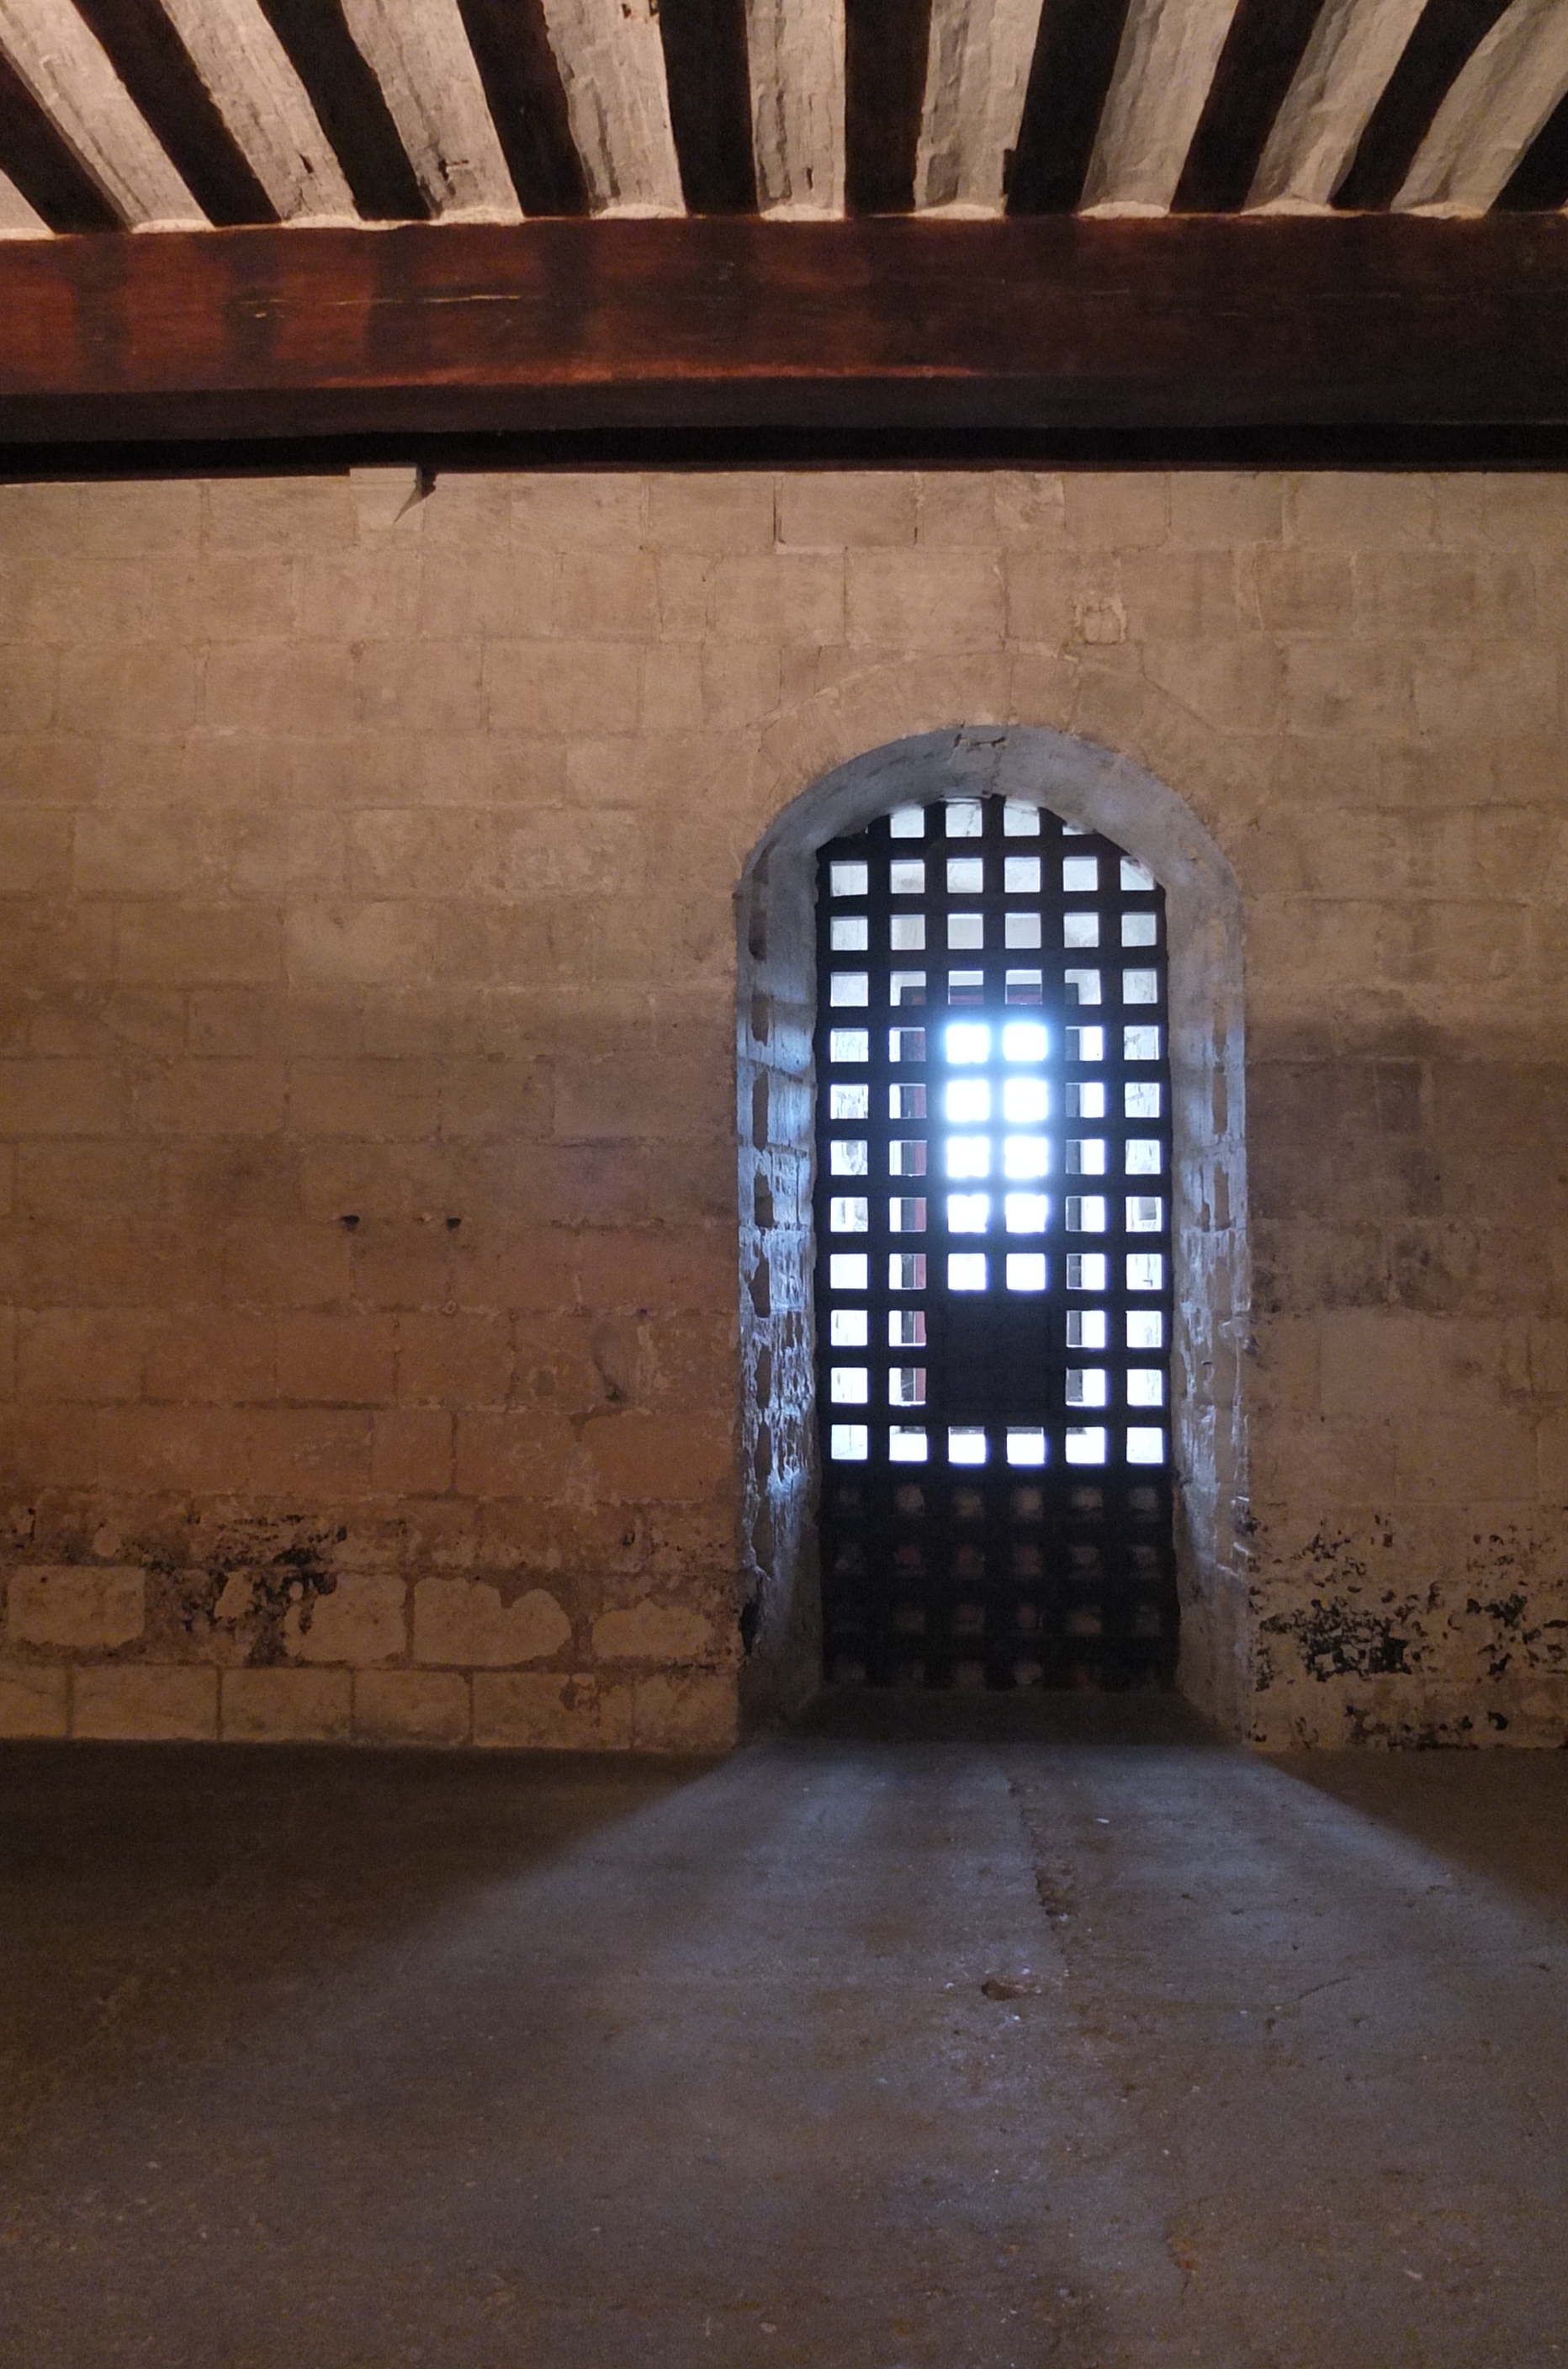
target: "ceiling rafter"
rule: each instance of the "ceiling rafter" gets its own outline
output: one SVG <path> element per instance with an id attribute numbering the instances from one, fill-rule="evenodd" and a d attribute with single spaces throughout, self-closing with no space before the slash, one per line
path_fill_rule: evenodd
<path id="1" fill-rule="evenodd" d="M 680 214 L 684 209 L 655 0 L 544 0 L 549 39 L 560 70 L 574 139 L 580 156 L 593 211 L 598 214 L 644 215 Z"/>
<path id="2" fill-rule="evenodd" d="M 0 161 L 25 204 L 33 210 L 48 233 L 75 233 L 123 228 L 119 216 L 0 47 Z M 19 219 L 12 235 L 23 235 Z"/>
<path id="3" fill-rule="evenodd" d="M 546 28 L 542 0 L 459 0 L 464 28 L 522 213 L 583 214 L 590 210 L 587 183 L 572 134 L 564 86 Z"/>
<path id="4" fill-rule="evenodd" d="M 1277 114 L 1299 66 L 1322 5 L 1322 0 L 1240 0 L 1184 168 L 1173 203 L 1173 211 L 1236 212 L 1243 208 Z"/>
<path id="5" fill-rule="evenodd" d="M 1443 103 L 1394 202 L 1396 210 L 1482 212 L 1495 202 L 1524 156 L 1568 92 L 1568 10 L 1560 0 L 1515 0 L 1473 53 Z"/>
<path id="6" fill-rule="evenodd" d="M 1263 154 L 1247 201 L 1253 210 L 1297 211 L 1327 208 L 1354 158 L 1365 131 L 1419 21 L 1425 0 L 1326 0 Z"/>
<path id="7" fill-rule="evenodd" d="M 843 213 L 845 200 L 845 0 L 748 0 L 747 19 L 756 174 L 760 206 L 765 213 L 780 217 L 830 217 Z"/>
<path id="8" fill-rule="evenodd" d="M 1557 210 L 1568 201 L 1568 0 L 0 0 L 0 236 L 176 227 L 492 221 L 544 216 L 1000 217 Z"/>
<path id="9" fill-rule="evenodd" d="M 1368 124 L 1350 168 L 1334 193 L 1335 207 L 1349 210 L 1380 210 L 1389 207 L 1404 181 L 1441 104 L 1480 43 L 1509 5 L 1511 0 L 1426 0 L 1426 6 Z"/>
<path id="10" fill-rule="evenodd" d="M 162 0 L 162 5 L 231 134 L 281 221 L 351 221 L 358 218 L 352 193 L 299 75 L 257 0 Z"/>
<path id="11" fill-rule="evenodd" d="M 74 0 L 74 5 L 106 52 L 131 97 L 207 217 L 215 225 L 269 223 L 280 219 L 280 213 L 223 117 L 175 24 L 169 0 Z"/>
<path id="12" fill-rule="evenodd" d="M 456 0 L 343 0 L 346 21 L 355 42 L 377 77 L 394 121 L 432 215 L 495 221 L 516 220 L 521 210 Z"/>
<path id="13" fill-rule="evenodd" d="M 1010 155 L 1016 148 L 1041 15 L 1041 0 L 933 0 L 922 117 L 915 175 L 915 205 L 922 211 L 946 210 L 956 213 L 1001 214 L 1004 205 Z"/>
<path id="14" fill-rule="evenodd" d="M 69 0 L 0 0 L 0 49 L 110 207 L 128 228 L 205 226 L 208 218 L 132 102 L 106 52 Z"/>
<path id="15" fill-rule="evenodd" d="M 395 125 L 376 75 L 351 36 L 341 0 L 258 0 L 263 10 L 299 75 L 348 181 L 360 215 L 368 222 L 427 220 L 430 210 Z"/>
<path id="16" fill-rule="evenodd" d="M 1083 189 L 1082 210 L 1093 213 L 1164 212 L 1170 211 L 1237 6 L 1237 0 L 1132 0 Z"/>

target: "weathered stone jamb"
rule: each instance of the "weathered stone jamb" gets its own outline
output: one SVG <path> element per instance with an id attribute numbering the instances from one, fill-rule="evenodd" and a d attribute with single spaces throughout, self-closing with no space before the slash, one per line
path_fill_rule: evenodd
<path id="1" fill-rule="evenodd" d="M 814 1518 L 818 1476 L 812 1391 L 812 1033 L 815 1016 L 815 853 L 827 841 L 862 829 L 895 806 L 988 792 L 1029 800 L 1114 840 L 1149 864 L 1167 894 L 1173 1098 L 1175 1303 L 1173 1378 L 1183 1618 L 1181 1688 L 1232 1734 L 1245 1733 L 1251 1651 L 1245 1407 L 1240 1372 L 1250 1324 L 1242 903 L 1232 871 L 1212 837 L 1177 794 L 1136 764 L 1096 744 L 1057 731 L 1014 725 L 926 732 L 857 756 L 814 783 L 780 812 L 747 862 L 738 893 L 738 1035 L 744 1459 L 741 1562 L 752 1599 L 745 1688 L 752 1716 L 805 1700 L 817 1683 L 819 1612 Z M 753 1141 L 761 1112 L 769 1113 L 764 1142 Z M 779 1187 L 787 1181 L 790 1207 L 785 1222 Z"/>

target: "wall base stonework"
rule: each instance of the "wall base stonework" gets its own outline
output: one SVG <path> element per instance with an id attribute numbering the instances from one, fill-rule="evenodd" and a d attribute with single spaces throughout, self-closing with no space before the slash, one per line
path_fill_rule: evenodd
<path id="1" fill-rule="evenodd" d="M 807 1257 L 799 1042 L 760 1063 L 732 911 L 748 864 L 809 785 L 889 743 L 992 727 L 1061 734 L 1165 784 L 1234 878 L 1244 960 L 1251 1329 L 1191 1260 L 1187 1388 L 1246 1443 L 1224 1486 L 1236 1551 L 1187 1592 L 1185 1680 L 1232 1732 L 1261 1743 L 1564 1742 L 1568 1688 L 1568 481 L 1548 475 L 891 472 L 451 475 L 395 517 L 337 476 L 0 486 L 0 1733 L 711 1751 L 800 1699 L 814 1670 L 808 1490 L 780 1479 L 810 1434 L 807 1313 L 761 1279 Z M 1195 1111 L 1183 1188 L 1216 1239 L 1240 1221 Z M 1218 1535 L 1202 1449 L 1186 1478 L 1190 1539 Z M 737 1130 L 756 1172 L 737 1220 Z M 1208 1115 L 1215 1145 L 1241 1124 L 1220 1095 Z M 788 1565 L 801 1583 L 775 1605 L 762 1577 Z"/>

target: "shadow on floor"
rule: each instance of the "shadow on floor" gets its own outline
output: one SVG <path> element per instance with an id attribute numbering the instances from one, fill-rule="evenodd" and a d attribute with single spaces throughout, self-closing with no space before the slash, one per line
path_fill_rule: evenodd
<path id="1" fill-rule="evenodd" d="M 1053 1746 L 1179 1745 L 1223 1749 L 1229 1741 L 1182 1697 L 1163 1690 L 1102 1692 L 908 1690 L 889 1688 L 827 1688 L 813 1700 L 794 1723 L 793 1733 L 835 1740 L 896 1743 L 935 1742 L 983 1746 L 1037 1743 Z"/>
<path id="2" fill-rule="evenodd" d="M 714 1763 L 574 1755 L 369 1751 L 334 1746 L 72 1744 L 0 1745 L 0 1996 L 8 2000 L 6 2056 L 30 2066 L 70 2065 L 75 2039 L 117 2021 L 191 2042 L 231 2024 L 240 2004 L 330 1983 L 376 1951 L 452 1919 L 495 1887 L 530 1880 L 685 1787 Z"/>
<path id="3" fill-rule="evenodd" d="M 1483 1877 L 1491 1878 L 1561 1911 L 1568 1908 L 1568 1753 L 1522 1750 L 1404 1752 L 1350 1750 L 1269 1756 L 1272 1765 L 1319 1792 Z"/>

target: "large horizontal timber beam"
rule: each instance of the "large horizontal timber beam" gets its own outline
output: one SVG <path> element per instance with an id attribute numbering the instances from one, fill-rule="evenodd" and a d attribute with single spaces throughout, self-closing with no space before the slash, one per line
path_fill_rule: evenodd
<path id="1" fill-rule="evenodd" d="M 951 221 L 555 220 L 371 229 L 243 229 L 131 237 L 87 235 L 0 242 L 0 441 L 7 444 L 624 429 L 1080 430 L 1568 424 L 1568 217 L 1496 214 L 1469 221 L 1380 216 Z"/>

